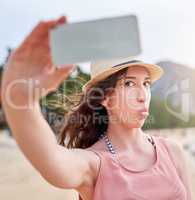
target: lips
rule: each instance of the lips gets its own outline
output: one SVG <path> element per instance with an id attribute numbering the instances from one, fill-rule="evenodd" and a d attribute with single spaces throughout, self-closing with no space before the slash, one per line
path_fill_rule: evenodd
<path id="1" fill-rule="evenodd" d="M 142 108 L 144 109 L 140 109 L 139 112 L 147 112 L 148 114 L 148 108 Z"/>
<path id="2" fill-rule="evenodd" d="M 142 108 L 144 109 L 140 109 L 138 112 L 138 116 L 139 114 L 140 119 L 146 119 L 149 114 L 148 109 L 146 108 Z"/>

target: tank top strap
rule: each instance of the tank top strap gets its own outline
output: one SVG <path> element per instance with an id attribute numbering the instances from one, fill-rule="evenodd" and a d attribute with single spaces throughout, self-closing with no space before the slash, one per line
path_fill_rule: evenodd
<path id="1" fill-rule="evenodd" d="M 98 147 L 95 147 L 94 149 L 93 145 L 85 149 L 93 152 L 103 161 L 104 160 L 110 161 L 110 159 L 114 161 L 116 161 L 115 158 L 115 157 L 109 150 L 103 138 L 101 138 L 99 142 Z"/>
<path id="2" fill-rule="evenodd" d="M 100 161 L 100 167 L 101 169 L 103 164 L 104 166 L 106 162 L 107 164 L 111 161 L 109 160 L 114 158 L 112 158 L 112 154 L 108 151 L 105 151 L 96 149 L 90 147 L 84 150 L 90 151 L 94 153 L 99 157 Z"/>
<path id="3" fill-rule="evenodd" d="M 102 157 L 103 157 L 101 152 L 93 148 L 90 147 L 84 150 L 90 151 L 97 155 L 98 156 L 100 160 L 100 165 L 102 161 Z"/>
<path id="4" fill-rule="evenodd" d="M 101 152 L 101 151 L 95 149 L 90 147 L 89 147 L 84 150 L 91 151 L 92 152 L 98 156 L 100 160 L 100 164 L 99 168 L 98 177 L 98 179 L 100 175 L 100 171 L 102 167 L 102 159 L 104 158 Z M 78 194 L 78 198 L 80 198 L 77 200 L 83 200 L 80 194 Z"/>
<path id="5" fill-rule="evenodd" d="M 168 143 L 167 138 L 160 136 L 156 137 L 158 138 L 158 142 L 159 142 L 162 148 L 161 147 L 161 151 L 162 151 L 167 154 L 169 159 L 176 170 L 178 174 L 179 173 L 178 166 L 177 168 L 176 162 L 174 158 L 173 153 L 172 153 L 170 148 L 167 143 L 167 141 Z"/>
<path id="6" fill-rule="evenodd" d="M 101 151 L 90 147 L 84 150 L 90 151 L 96 154 L 100 159 L 101 161 L 103 158 L 103 154 L 105 154 Z"/>
<path id="7" fill-rule="evenodd" d="M 110 171 L 110 168 L 118 168 L 118 162 L 114 154 L 112 154 L 107 150 L 102 150 L 96 149 L 89 147 L 90 148 L 85 149 L 94 153 L 98 156 L 100 160 L 99 173 L 100 174 L 105 171 Z"/>

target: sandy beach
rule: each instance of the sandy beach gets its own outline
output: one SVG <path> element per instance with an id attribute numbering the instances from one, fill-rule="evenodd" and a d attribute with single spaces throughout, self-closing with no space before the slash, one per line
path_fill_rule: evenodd
<path id="1" fill-rule="evenodd" d="M 24 156 L 19 149 L 15 141 L 9 136 L 5 134 L 0 133 L 0 180 L 0 200 L 41 200 L 45 199 L 50 200 L 74 200 L 78 199 L 78 193 L 74 190 L 66 190 L 57 188 L 51 185 L 45 181 L 37 171 L 33 168 L 29 162 Z M 156 131 L 154 130 L 149 132 L 154 135 L 157 134 L 162 135 L 166 137 L 170 137 L 182 145 L 186 142 L 186 138 L 190 139 L 190 135 L 191 133 L 193 138 L 193 131 L 195 136 L 195 131 L 191 130 L 190 134 L 186 134 L 186 131 L 180 130 L 171 131 L 171 135 L 169 130 L 164 130 Z M 191 180 L 191 184 L 195 189 L 195 157 L 188 151 L 190 150 L 185 150 L 186 158 L 189 170 Z M 193 199 L 195 200 L 195 190 L 193 193 Z M 180 134 L 179 131 L 184 131 Z"/>
<path id="2" fill-rule="evenodd" d="M 78 194 L 73 190 L 66 190 L 57 188 L 46 182 L 42 177 L 32 166 L 29 162 L 21 152 L 13 139 L 8 136 L 0 134 L 0 178 L 0 200 L 45 200 L 43 199 L 51 200 L 74 200 L 78 199 Z"/>

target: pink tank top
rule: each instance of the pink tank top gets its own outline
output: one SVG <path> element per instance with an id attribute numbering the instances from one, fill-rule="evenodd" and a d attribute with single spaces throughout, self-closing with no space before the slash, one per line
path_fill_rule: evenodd
<path id="1" fill-rule="evenodd" d="M 160 136 L 151 136 L 156 146 L 156 160 L 152 167 L 146 170 L 142 171 L 134 171 L 119 163 L 115 156 L 108 151 L 103 151 L 91 148 L 87 148 L 87 150 L 92 151 L 97 154 L 100 158 L 100 168 L 98 176 L 96 182 L 93 196 L 93 200 L 187 200 L 187 195 L 186 190 L 179 176 L 164 138 Z M 100 141 L 104 143 L 104 140 Z"/>

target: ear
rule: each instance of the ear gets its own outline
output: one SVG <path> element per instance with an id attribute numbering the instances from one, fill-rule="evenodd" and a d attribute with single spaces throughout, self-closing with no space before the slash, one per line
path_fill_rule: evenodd
<path id="1" fill-rule="evenodd" d="M 109 91 L 108 92 L 105 96 L 105 97 L 101 102 L 101 104 L 107 108 L 108 111 L 110 107 L 110 102 L 111 104 L 110 99 L 111 98 L 113 94 L 113 90 L 112 89 Z"/>
<path id="2" fill-rule="evenodd" d="M 108 98 L 106 96 L 104 100 L 102 100 L 101 104 L 107 108 L 108 108 Z"/>

